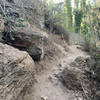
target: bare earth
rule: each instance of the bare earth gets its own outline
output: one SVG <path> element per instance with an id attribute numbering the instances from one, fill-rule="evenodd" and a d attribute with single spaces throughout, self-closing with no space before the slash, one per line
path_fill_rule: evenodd
<path id="1" fill-rule="evenodd" d="M 86 57 L 87 55 L 86 53 L 77 48 L 77 45 L 73 45 L 69 47 L 69 52 L 66 52 L 63 47 L 57 44 L 56 44 L 62 51 L 64 55 L 62 56 L 64 57 L 58 58 L 56 59 L 58 60 L 51 60 L 46 62 L 45 65 L 43 62 L 43 65 L 45 69 L 38 73 L 35 77 L 36 81 L 31 89 L 31 90 L 28 91 L 24 97 L 23 100 L 83 100 L 83 98 L 76 95 L 81 95 L 79 94 L 74 92 L 66 89 L 57 79 L 56 77 L 55 77 L 57 73 L 58 73 L 62 70 L 64 69 L 65 65 L 68 65 L 76 59 L 76 58 L 81 56 L 82 57 Z"/>

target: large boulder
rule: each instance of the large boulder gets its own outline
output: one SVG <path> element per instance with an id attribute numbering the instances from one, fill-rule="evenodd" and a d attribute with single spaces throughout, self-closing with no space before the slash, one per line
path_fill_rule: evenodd
<path id="1" fill-rule="evenodd" d="M 24 90 L 25 90 L 27 86 L 33 82 L 33 78 L 34 70 L 35 67 L 34 62 L 30 56 L 29 56 L 27 52 L 21 51 L 19 51 L 19 50 L 12 47 L 8 45 L 0 43 L 0 100 L 14 100 L 18 99 L 19 94 Z"/>

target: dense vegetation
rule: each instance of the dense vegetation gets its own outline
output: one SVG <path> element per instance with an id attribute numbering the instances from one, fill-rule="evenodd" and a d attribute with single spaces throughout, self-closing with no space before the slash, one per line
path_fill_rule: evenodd
<path id="1" fill-rule="evenodd" d="M 56 27 L 61 27 L 62 30 L 62 28 L 65 29 L 67 31 L 75 33 L 81 34 L 85 41 L 85 47 L 86 47 L 85 49 L 91 52 L 91 51 L 96 49 L 97 45 L 99 45 L 100 31 L 100 9 L 97 5 L 96 7 L 96 2 L 91 2 L 91 0 L 87 2 L 86 0 L 74 0 L 73 2 L 70 0 L 65 0 L 65 2 L 63 2 L 56 4 L 52 1 L 46 3 L 48 3 L 47 9 L 48 7 L 49 13 L 46 13 L 46 17 L 45 15 L 46 20 L 45 24 L 49 29 L 53 31 L 57 29 L 60 29 Z"/>
<path id="2" fill-rule="evenodd" d="M 47 8 L 49 9 L 50 13 L 47 17 L 46 15 L 47 22 L 46 20 L 46 26 L 53 31 L 56 30 L 57 33 L 62 33 L 64 29 L 65 30 L 71 33 L 70 34 L 70 35 L 74 33 L 80 35 L 84 40 L 84 44 L 83 42 L 84 48 L 84 49 L 90 53 L 95 61 L 95 64 L 93 70 L 93 77 L 95 72 L 95 74 L 96 74 L 100 73 L 98 72 L 100 71 L 98 67 L 100 63 L 99 64 L 100 58 L 100 53 L 99 55 L 100 49 L 100 9 L 99 2 L 93 2 L 90 0 L 72 0 L 74 1 L 69 0 L 65 0 L 62 4 L 62 6 L 60 3 L 56 4 L 53 1 L 47 2 L 48 4 Z M 97 75 L 97 76 L 98 77 L 100 75 Z M 63 29 L 62 30 L 62 31 L 59 30 Z M 58 5 L 60 6 L 55 6 Z M 63 9 L 62 7 L 63 4 Z M 63 32 L 66 33 L 68 32 Z"/>

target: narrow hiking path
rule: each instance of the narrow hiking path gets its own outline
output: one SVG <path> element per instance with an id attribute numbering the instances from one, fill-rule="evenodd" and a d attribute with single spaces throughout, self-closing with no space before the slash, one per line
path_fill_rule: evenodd
<path id="1" fill-rule="evenodd" d="M 43 65 L 47 68 L 46 69 L 42 71 L 35 76 L 36 81 L 34 85 L 31 89 L 30 93 L 25 96 L 24 99 L 25 100 L 84 100 L 80 97 L 77 97 L 77 93 L 74 92 L 66 89 L 58 80 L 56 77 L 56 73 L 57 74 L 63 70 L 66 66 L 67 65 L 68 65 L 76 59 L 76 58 L 81 56 L 82 57 L 87 57 L 88 55 L 84 52 L 81 50 L 77 48 L 77 45 L 73 45 L 69 47 L 69 52 L 64 51 L 64 48 L 62 46 L 58 45 L 59 49 L 60 47 L 61 49 L 64 54 L 64 56 L 60 58 L 57 58 L 57 60 L 50 62 L 49 62 Z"/>

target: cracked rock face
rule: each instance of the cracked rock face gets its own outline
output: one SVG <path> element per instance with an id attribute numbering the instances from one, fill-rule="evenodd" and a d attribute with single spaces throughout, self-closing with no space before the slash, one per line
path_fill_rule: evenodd
<path id="1" fill-rule="evenodd" d="M 32 81 L 33 83 L 33 77 L 34 69 L 35 67 L 34 62 L 27 52 L 21 51 L 19 51 L 19 50 L 12 47 L 11 46 L 0 43 L 0 100 L 14 100 L 18 99 L 18 96 L 24 88 L 26 88 L 27 85 L 31 84 Z"/>

